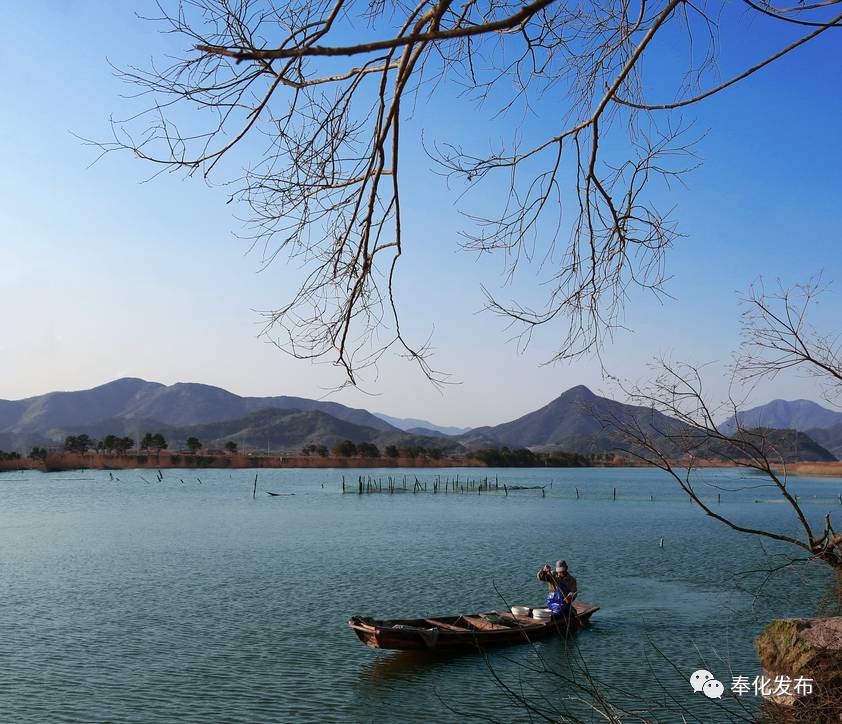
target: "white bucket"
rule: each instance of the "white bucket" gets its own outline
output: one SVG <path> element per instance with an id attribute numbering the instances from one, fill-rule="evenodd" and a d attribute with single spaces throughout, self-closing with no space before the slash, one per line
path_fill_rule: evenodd
<path id="1" fill-rule="evenodd" d="M 511 607 L 511 613 L 516 616 L 524 617 L 529 616 L 529 611 L 530 611 L 529 607 L 516 605 Z"/>
<path id="2" fill-rule="evenodd" d="M 543 608 L 533 609 L 532 613 L 532 617 L 536 619 L 543 620 L 548 620 L 552 618 L 552 613 L 549 609 Z"/>

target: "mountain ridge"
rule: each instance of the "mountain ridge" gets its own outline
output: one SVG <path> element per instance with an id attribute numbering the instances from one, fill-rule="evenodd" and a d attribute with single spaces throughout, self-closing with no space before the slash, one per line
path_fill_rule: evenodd
<path id="1" fill-rule="evenodd" d="M 672 427 L 678 422 L 644 407 L 630 405 L 597 395 L 584 385 L 577 385 L 567 390 L 544 406 L 510 421 L 493 426 L 478 427 L 456 438 L 462 443 L 474 447 L 491 444 L 542 449 L 562 448 L 579 452 L 606 452 L 617 449 L 619 442 L 618 433 L 612 427 L 612 421 L 625 421 L 650 418 L 659 422 L 665 430 Z"/>
<path id="2" fill-rule="evenodd" d="M 306 445 L 323 444 L 329 447 L 347 439 L 356 443 L 368 442 L 383 446 L 439 448 L 449 451 L 463 450 L 458 443 L 448 438 L 435 438 L 405 433 L 399 430 L 385 431 L 341 420 L 322 411 L 267 408 L 249 413 L 243 417 L 186 426 L 176 426 L 145 418 L 121 418 L 106 420 L 74 430 L 56 430 L 56 437 L 63 438 L 70 434 L 87 433 L 95 439 L 101 439 L 107 435 L 127 436 L 137 441 L 145 432 L 159 432 L 165 437 L 171 450 L 183 449 L 189 437 L 197 437 L 205 448 L 222 448 L 225 442 L 233 441 L 246 448 L 296 454 Z"/>
<path id="3" fill-rule="evenodd" d="M 476 428 L 456 439 L 469 449 L 506 446 L 512 448 L 527 447 L 536 451 L 562 450 L 576 453 L 601 455 L 621 453 L 641 454 L 645 452 L 629 441 L 619 428 L 625 427 L 642 431 L 648 437 L 661 440 L 661 449 L 668 455 L 677 459 L 692 449 L 694 455 L 713 459 L 734 454 L 734 450 L 711 441 L 700 443 L 699 437 L 690 427 L 679 421 L 646 407 L 624 403 L 597 395 L 583 384 L 569 389 L 539 409 L 508 422 L 493 426 Z M 833 454 L 802 431 L 774 429 L 767 437 L 773 456 L 780 456 L 788 462 L 796 460 L 831 462 L 836 459 Z"/>
<path id="4" fill-rule="evenodd" d="M 0 449 L 28 450 L 28 446 L 59 444 L 67 435 L 85 433 L 98 438 L 112 433 L 134 437 L 153 430 L 181 439 L 190 434 L 211 445 L 226 438 L 239 439 L 256 448 L 297 446 L 313 443 L 327 444 L 343 436 L 356 442 L 444 448 L 452 451 L 486 448 L 528 448 L 536 452 L 563 451 L 596 456 L 629 450 L 628 442 L 616 428 L 631 423 L 650 435 L 662 437 L 667 454 L 678 457 L 686 451 L 688 426 L 645 407 L 627 404 L 596 394 L 582 384 L 570 388 L 538 409 L 498 425 L 478 427 L 457 435 L 449 435 L 437 427 L 416 426 L 403 430 L 384 420 L 382 415 L 332 402 L 291 396 L 243 397 L 217 386 L 183 382 L 167 385 L 138 378 L 122 378 L 90 389 L 73 392 L 60 391 L 18 400 L 0 400 Z M 783 434 L 798 428 L 791 424 L 775 435 L 789 456 L 802 450 L 812 460 L 833 459 L 842 452 L 842 426 L 825 428 L 813 438 L 807 430 L 799 430 L 804 436 Z M 832 421 L 837 414 L 809 401 L 774 401 L 768 406 L 776 422 L 790 422 L 797 412 L 801 424 Z M 388 418 L 405 425 L 420 421 L 416 418 Z M 763 406 L 746 412 L 756 414 Z M 751 427 L 774 428 L 769 424 Z"/>
<path id="5" fill-rule="evenodd" d="M 775 429 L 791 429 L 807 432 L 811 429 L 826 429 L 842 423 L 842 413 L 824 407 L 813 401 L 804 399 L 790 400 L 776 399 L 767 403 L 742 411 L 723 422 L 720 428 L 727 434 L 732 434 L 737 428 L 738 420 L 740 426 L 752 428 L 763 427 Z"/>
<path id="6" fill-rule="evenodd" d="M 435 424 L 425 419 L 415 418 L 396 417 L 388 415 L 384 413 L 374 412 L 373 414 L 377 417 L 396 427 L 405 431 L 412 431 L 416 429 L 422 429 L 447 435 L 458 435 L 468 432 L 473 428 L 467 427 L 447 426 Z"/>
<path id="7" fill-rule="evenodd" d="M 811 428 L 805 432 L 808 436 L 824 447 L 839 459 L 842 459 L 842 423 L 826 428 Z"/>
<path id="8" fill-rule="evenodd" d="M 121 378 L 87 390 L 53 392 L 19 400 L 0 400 L 0 434 L 7 436 L 29 436 L 35 439 L 56 439 L 50 430 L 71 428 L 77 430 L 104 420 L 116 419 L 152 420 L 159 424 L 183 427 L 239 418 L 262 409 L 276 409 L 320 411 L 341 420 L 387 432 L 399 432 L 396 428 L 365 410 L 350 407 L 336 403 L 289 396 L 261 397 L 243 397 L 218 387 L 196 383 L 176 383 L 169 386 L 136 378 Z"/>

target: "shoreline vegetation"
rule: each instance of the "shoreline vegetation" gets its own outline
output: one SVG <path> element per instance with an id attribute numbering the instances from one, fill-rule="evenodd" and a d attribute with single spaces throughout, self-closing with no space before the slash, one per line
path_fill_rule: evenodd
<path id="1" fill-rule="evenodd" d="M 614 463 L 616 455 L 610 454 L 588 456 L 564 452 L 535 452 L 525 448 L 512 450 L 507 447 L 479 449 L 464 455 L 447 454 L 439 447 L 387 445 L 382 451 L 373 443 L 342 440 L 330 448 L 323 444 L 307 444 L 299 452 L 243 451 L 234 440 L 227 440 L 221 449 L 207 448 L 195 437 L 187 437 L 185 449 L 170 450 L 166 438 L 160 433 L 145 433 L 138 447 L 132 438 L 109 435 L 97 442 L 87 434 L 67 436 L 62 449 L 34 447 L 26 458 L 18 452 L 0 452 L 0 470 L 36 469 L 48 472 L 78 469 L 177 468 L 353 468 L 486 467 L 590 467 L 602 461 Z"/>
<path id="2" fill-rule="evenodd" d="M 85 469 L 116 470 L 141 468 L 152 469 L 183 469 L 311 468 L 439 468 L 462 467 L 538 468 L 547 467 L 649 467 L 640 461 L 617 455 L 594 458 L 573 453 L 534 453 L 528 450 L 481 450 L 469 456 L 447 457 L 434 457 L 424 454 L 409 456 L 358 456 L 324 455 L 211 452 L 128 452 L 124 454 L 111 454 L 98 451 L 80 452 L 48 452 L 37 457 L 25 457 L 6 453 L 0 457 L 0 471 L 37 470 L 44 472 L 54 472 Z M 786 473 L 791 476 L 842 478 L 842 461 L 818 463 L 814 462 L 792 463 L 786 467 Z M 725 460 L 708 460 L 697 466 L 718 468 L 733 467 L 735 463 Z"/>
<path id="3" fill-rule="evenodd" d="M 790 464 L 786 468 L 786 473 L 791 476 L 814 477 L 825 477 L 842 478 L 842 461 L 834 462 L 798 462 Z"/>
<path id="4" fill-rule="evenodd" d="M 615 464 L 613 460 L 595 461 L 583 456 L 571 454 L 535 454 L 528 451 L 496 451 L 479 451 L 473 456 L 445 457 L 421 453 L 403 456 L 371 455 L 345 455 L 280 454 L 224 452 L 171 452 L 167 451 L 137 452 L 132 451 L 124 454 L 110 454 L 97 451 L 81 452 L 50 452 L 32 457 L 0 457 L 0 471 L 35 470 L 46 472 L 86 469 L 115 470 L 140 468 L 159 469 L 184 469 L 306 468 L 437 468 L 460 467 L 576 467 L 607 466 Z"/>

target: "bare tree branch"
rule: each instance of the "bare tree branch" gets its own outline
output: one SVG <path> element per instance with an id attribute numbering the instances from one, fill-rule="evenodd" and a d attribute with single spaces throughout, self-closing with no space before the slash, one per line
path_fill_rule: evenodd
<path id="1" fill-rule="evenodd" d="M 822 383 L 828 401 L 838 403 L 842 394 L 842 339 L 837 335 L 820 333 L 809 321 L 808 315 L 828 289 L 818 276 L 805 283 L 786 288 L 779 280 L 771 291 L 767 291 L 762 279 L 752 285 L 744 299 L 745 310 L 742 316 L 743 346 L 737 369 L 743 379 L 772 378 L 785 371 L 802 368 Z"/>
<path id="2" fill-rule="evenodd" d="M 530 118 L 539 108 L 551 112 L 555 128 L 539 137 L 526 121 L 509 122 L 504 144 L 479 152 L 448 136 L 424 144 L 449 183 L 458 184 L 467 225 L 462 238 L 466 250 L 505 256 L 504 281 L 511 281 L 522 267 L 536 262 L 546 299 L 533 304 L 487 291 L 489 309 L 507 318 L 524 344 L 539 326 L 560 326 L 555 360 L 598 350 L 621 325 L 624 305 L 632 286 L 663 294 L 666 252 L 679 236 L 676 221 L 653 205 L 653 189 L 668 188 L 696 165 L 690 125 L 667 114 L 657 120 L 647 109 L 691 105 L 747 77 L 838 24 L 828 13 L 829 2 L 779 9 L 763 1 L 750 7 L 766 20 L 818 25 L 813 32 L 711 91 L 695 92 L 715 65 L 716 26 L 704 9 L 684 0 L 533 1 L 525 4 L 511 0 L 423 0 L 407 4 L 378 0 L 359 6 L 344 0 L 180 0 L 161 4 L 153 23 L 190 46 L 172 59 L 117 71 L 132 91 L 130 117 L 111 122 L 112 140 L 95 144 L 102 153 L 126 149 L 162 172 L 180 170 L 232 185 L 231 199 L 246 208 L 246 232 L 265 267 L 284 255 L 301 273 L 283 304 L 265 313 L 265 335 L 294 357 L 331 360 L 342 368 L 350 385 L 390 349 L 408 357 L 437 385 L 448 379 L 430 365 L 431 342 L 410 342 L 399 315 L 401 292 L 398 271 L 406 236 L 417 245 L 427 230 L 406 227 L 401 200 L 406 191 L 399 169 L 406 117 L 422 96 L 462 89 L 461 98 L 477 104 L 477 134 L 508 117 Z M 652 55 L 653 40 L 670 26 L 684 30 L 690 54 L 683 87 L 689 100 L 654 107 L 642 95 L 645 59 Z M 504 191 L 499 204 L 487 204 L 488 189 Z"/>
<path id="3" fill-rule="evenodd" d="M 743 427 L 736 401 L 730 400 L 736 429 L 725 433 L 716 421 L 723 411 L 722 407 L 712 407 L 707 398 L 700 368 L 689 364 L 675 364 L 662 358 L 658 363 L 659 374 L 649 384 L 624 389 L 632 402 L 650 408 L 654 415 L 662 415 L 671 421 L 669 429 L 659 428 L 657 424 L 642 425 L 639 417 L 614 420 L 614 424 L 628 442 L 627 453 L 668 473 L 693 502 L 708 516 L 724 524 L 733 530 L 792 545 L 806 551 L 810 558 L 823 561 L 842 571 L 842 535 L 836 534 L 828 512 L 821 533 L 814 530 L 796 496 L 788 489 L 787 460 L 776 448 L 769 429 Z M 761 473 L 788 507 L 801 534 L 756 528 L 742 523 L 718 509 L 702 497 L 695 484 L 697 464 L 703 458 L 714 458 Z M 675 455 L 676 448 L 684 454 L 679 457 Z"/>

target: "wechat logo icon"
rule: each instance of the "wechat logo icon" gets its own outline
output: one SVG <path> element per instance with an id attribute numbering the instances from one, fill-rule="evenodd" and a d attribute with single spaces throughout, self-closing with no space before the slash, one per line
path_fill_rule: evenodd
<path id="1" fill-rule="evenodd" d="M 690 682 L 694 692 L 702 692 L 707 698 L 714 699 L 721 699 L 724 689 L 723 684 L 715 678 L 712 673 L 703 669 L 701 669 L 694 672 L 690 678 Z"/>

